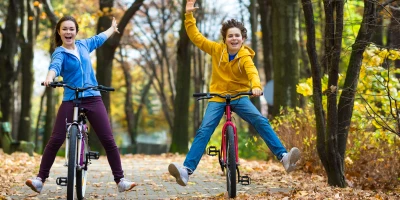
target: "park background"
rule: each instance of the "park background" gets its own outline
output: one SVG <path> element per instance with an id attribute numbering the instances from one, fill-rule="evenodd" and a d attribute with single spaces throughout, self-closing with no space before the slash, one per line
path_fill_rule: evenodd
<path id="1" fill-rule="evenodd" d="M 248 38 L 245 43 L 257 52 L 254 60 L 265 88 L 265 97 L 256 98 L 252 101 L 269 120 L 286 147 L 298 146 L 303 154 L 298 170 L 326 176 L 329 185 L 341 187 L 348 186 L 376 190 L 399 191 L 400 179 L 400 151 L 399 82 L 400 8 L 396 0 L 375 1 L 243 0 L 216 1 L 210 0 L 198 0 L 195 15 L 199 29 L 208 39 L 221 42 L 220 29 L 222 21 L 233 18 L 244 22 L 248 31 Z M 115 92 L 103 94 L 103 100 L 109 112 L 116 141 L 122 154 L 138 153 L 155 154 L 167 152 L 186 154 L 202 118 L 206 102 L 198 102 L 190 95 L 195 92 L 207 92 L 211 69 L 211 58 L 190 43 L 183 26 L 186 0 L 85 1 L 71 0 L 34 1 L 30 0 L 6 0 L 0 2 L 0 113 L 3 152 L 13 151 L 5 135 L 10 135 L 13 141 L 26 141 L 35 144 L 35 152 L 40 155 L 50 136 L 56 112 L 62 97 L 62 89 L 44 88 L 39 85 L 46 75 L 53 49 L 51 42 L 54 27 L 58 19 L 65 15 L 75 16 L 80 27 L 77 39 L 90 37 L 105 30 L 110 26 L 112 17 L 116 17 L 121 34 L 115 34 L 101 47 L 91 54 L 99 84 L 116 88 Z M 239 133 L 239 154 L 241 158 L 260 160 L 274 159 L 268 148 L 249 125 L 236 116 L 235 120 Z M 95 134 L 91 132 L 91 147 L 104 152 Z M 218 127 L 209 144 L 219 146 L 220 136 Z M 61 148 L 59 155 L 64 155 Z"/>

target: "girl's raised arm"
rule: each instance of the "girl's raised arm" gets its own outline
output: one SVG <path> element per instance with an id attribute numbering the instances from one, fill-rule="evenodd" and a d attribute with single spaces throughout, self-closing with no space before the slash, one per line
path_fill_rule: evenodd
<path id="1" fill-rule="evenodd" d="M 117 23 L 114 17 L 113 18 L 112 23 L 110 27 L 110 28 L 103 32 L 103 33 L 107 35 L 107 39 L 108 38 L 113 34 L 116 32 L 119 33 L 117 25 Z"/>

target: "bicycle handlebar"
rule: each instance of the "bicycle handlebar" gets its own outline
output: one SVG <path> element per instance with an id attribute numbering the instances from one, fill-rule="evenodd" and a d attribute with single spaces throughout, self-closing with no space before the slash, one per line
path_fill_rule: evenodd
<path id="1" fill-rule="evenodd" d="M 59 87 L 64 87 L 68 88 L 77 92 L 82 92 L 86 90 L 92 89 L 106 92 L 109 91 L 115 91 L 115 89 L 111 87 L 108 87 L 100 85 L 96 86 L 82 87 L 74 87 L 67 84 L 63 82 L 51 82 L 53 83 L 49 83 L 49 87 L 50 86 L 54 88 Z M 44 86 L 44 84 L 42 81 L 41 85 Z"/>
<path id="2" fill-rule="evenodd" d="M 200 97 L 196 100 L 209 99 L 210 99 L 216 96 L 217 96 L 224 99 L 230 99 L 235 98 L 239 96 L 248 95 L 253 95 L 253 93 L 251 92 L 242 92 L 232 95 L 229 94 L 225 95 L 220 94 L 216 93 L 195 93 L 194 92 L 193 97 Z"/>

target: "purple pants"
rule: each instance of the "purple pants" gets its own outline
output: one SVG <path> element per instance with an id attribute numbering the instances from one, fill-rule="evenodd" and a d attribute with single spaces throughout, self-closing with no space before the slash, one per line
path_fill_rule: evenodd
<path id="1" fill-rule="evenodd" d="M 88 120 L 93 128 L 106 151 L 107 157 L 109 163 L 116 182 L 123 178 L 123 173 L 119 151 L 114 140 L 106 109 L 100 96 L 93 97 L 87 97 L 82 99 L 80 107 L 87 109 L 86 115 Z M 44 181 L 49 177 L 50 169 L 54 162 L 57 152 L 64 142 L 66 138 L 66 124 L 65 119 L 67 118 L 68 122 L 72 122 L 73 108 L 74 105 L 72 101 L 63 101 L 58 111 L 58 112 L 52 134 L 45 148 L 41 162 L 38 176 Z"/>

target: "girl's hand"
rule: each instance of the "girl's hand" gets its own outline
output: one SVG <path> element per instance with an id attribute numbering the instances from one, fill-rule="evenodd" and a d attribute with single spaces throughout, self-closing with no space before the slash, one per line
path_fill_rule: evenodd
<path id="1" fill-rule="evenodd" d="M 252 97 L 258 97 L 262 95 L 262 91 L 260 89 L 256 88 L 254 88 L 253 90 L 252 88 L 252 93 L 253 93 Z"/>
<path id="2" fill-rule="evenodd" d="M 44 80 L 46 81 L 42 82 L 44 86 L 48 87 L 51 82 L 52 84 L 53 80 Z"/>
<path id="3" fill-rule="evenodd" d="M 114 32 L 120 33 L 118 30 L 117 23 L 114 17 L 113 18 L 111 27 L 113 28 Z"/>
<path id="4" fill-rule="evenodd" d="M 196 0 L 187 0 L 186 7 L 186 13 L 190 13 L 198 9 L 198 7 L 194 7 L 194 5 L 196 2 Z"/>

